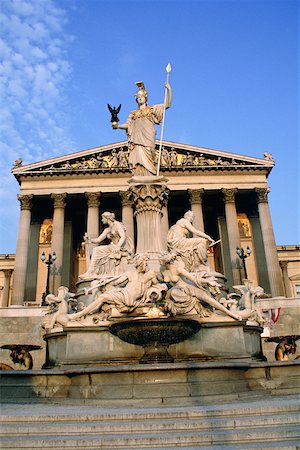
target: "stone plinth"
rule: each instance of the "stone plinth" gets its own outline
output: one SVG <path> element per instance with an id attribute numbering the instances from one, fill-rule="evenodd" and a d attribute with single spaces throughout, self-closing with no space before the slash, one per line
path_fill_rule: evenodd
<path id="1" fill-rule="evenodd" d="M 240 398 L 252 400 L 255 396 L 261 399 L 264 394 L 270 396 L 294 394 L 299 394 L 300 361 L 280 362 L 271 363 L 263 362 L 221 362 L 207 362 L 195 363 L 191 362 L 172 364 L 142 365 L 118 365 L 88 368 L 78 368 L 51 370 L 5 371 L 0 374 L 1 401 L 9 402 L 36 401 L 75 402 L 79 404 L 90 402 L 102 405 L 120 406 L 153 405 L 200 405 L 218 402 L 231 402 Z"/>

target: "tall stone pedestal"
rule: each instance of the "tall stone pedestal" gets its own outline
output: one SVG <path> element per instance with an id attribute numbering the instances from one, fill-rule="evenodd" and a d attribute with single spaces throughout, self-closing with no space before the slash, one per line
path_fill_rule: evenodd
<path id="1" fill-rule="evenodd" d="M 129 196 L 134 206 L 134 214 L 136 219 L 137 229 L 137 242 L 136 253 L 139 254 L 147 253 L 153 258 L 165 251 L 162 238 L 162 226 L 161 222 L 163 213 L 162 210 L 166 203 L 168 198 L 169 190 L 167 187 L 167 180 L 162 177 L 140 177 L 140 179 L 134 178 L 130 179 Z"/>

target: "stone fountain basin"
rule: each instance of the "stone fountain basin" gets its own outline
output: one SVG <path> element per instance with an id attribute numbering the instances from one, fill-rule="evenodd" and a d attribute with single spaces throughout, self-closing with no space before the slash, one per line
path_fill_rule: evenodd
<path id="1" fill-rule="evenodd" d="M 126 342 L 129 343 L 142 346 L 155 343 L 165 345 L 169 345 L 178 343 L 190 338 L 200 329 L 200 325 L 198 321 L 190 319 L 180 318 L 158 318 L 156 319 L 144 319 L 128 320 L 114 323 L 110 327 L 110 332 Z"/>
<path id="2" fill-rule="evenodd" d="M 154 319 L 139 319 L 116 322 L 110 326 L 110 332 L 118 337 L 125 342 L 145 347 L 145 353 L 139 363 L 169 362 L 173 362 L 174 359 L 168 353 L 167 348 L 169 345 L 178 343 L 190 338 L 200 329 L 200 324 L 195 320 L 183 318 L 158 318 Z"/>

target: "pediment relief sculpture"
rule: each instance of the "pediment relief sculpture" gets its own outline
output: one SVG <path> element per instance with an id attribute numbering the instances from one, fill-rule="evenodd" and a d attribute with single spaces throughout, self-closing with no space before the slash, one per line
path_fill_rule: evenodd
<path id="1" fill-rule="evenodd" d="M 62 163 L 42 168 L 39 170 L 82 171 L 100 169 L 109 169 L 113 170 L 118 169 L 130 169 L 129 156 L 127 148 L 122 148 L 118 149 L 114 148 L 112 151 L 103 155 L 99 153 L 90 157 L 85 157 L 72 161 L 68 160 Z M 228 159 L 230 158 L 213 157 L 212 155 L 204 155 L 203 153 L 189 152 L 183 153 L 176 149 L 163 147 L 161 157 L 161 166 L 162 170 L 171 170 L 175 168 L 196 167 L 210 167 L 214 166 L 225 167 L 247 165 L 255 165 L 242 161 L 238 161 L 234 158 Z M 157 147 L 155 159 L 157 163 L 158 155 L 158 149 Z"/>
<path id="2" fill-rule="evenodd" d="M 38 165 L 33 166 L 19 165 L 14 165 L 12 170 L 16 177 L 27 174 L 68 173 L 104 172 L 128 172 L 132 170 L 132 163 L 130 162 L 128 146 L 126 142 L 98 149 L 88 154 L 80 155 L 80 152 L 75 155 L 71 155 L 63 160 L 60 157 L 58 162 L 51 160 L 51 164 L 46 161 Z M 206 151 L 200 147 L 198 150 L 188 146 L 172 146 L 172 143 L 165 142 L 162 147 L 161 156 L 160 167 L 163 172 L 175 170 L 178 171 L 184 171 L 188 169 L 199 170 L 232 170 L 252 168 L 257 169 L 270 169 L 274 163 L 273 159 L 268 158 L 260 159 L 248 159 L 244 157 L 239 158 L 239 155 L 225 153 L 220 155 L 220 152 Z M 154 164 L 157 165 L 159 156 L 159 145 L 156 141 L 154 160 Z"/>

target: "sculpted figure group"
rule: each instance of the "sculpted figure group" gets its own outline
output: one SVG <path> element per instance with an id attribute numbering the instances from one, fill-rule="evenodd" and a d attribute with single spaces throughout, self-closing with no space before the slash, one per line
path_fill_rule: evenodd
<path id="1" fill-rule="evenodd" d="M 80 279 L 93 279 L 98 278 L 104 275 L 116 275 L 124 272 L 128 261 L 133 251 L 133 244 L 130 238 L 126 235 L 126 231 L 124 225 L 115 219 L 114 213 L 108 212 L 104 212 L 102 215 L 102 223 L 107 226 L 98 238 L 93 239 L 85 238 L 87 243 L 99 244 L 93 250 L 87 273 L 80 275 Z M 111 242 L 107 245 L 99 245 L 106 239 Z"/>
<path id="2" fill-rule="evenodd" d="M 57 296 L 48 295 L 47 300 L 52 309 L 51 313 L 45 316 L 44 325 L 45 329 L 52 329 L 56 326 L 69 326 L 88 317 L 99 314 L 105 320 L 109 319 L 114 311 L 123 314 L 131 314 L 137 309 L 141 315 L 149 316 L 149 307 L 160 311 L 160 315 L 173 316 L 191 314 L 200 318 L 225 319 L 243 320 L 252 319 L 263 323 L 263 318 L 255 303 L 255 296 L 261 294 L 262 289 L 246 285 L 235 287 L 239 294 L 229 294 L 225 299 L 221 294 L 220 285 L 211 272 L 207 262 L 207 247 L 215 242 L 211 237 L 192 226 L 194 215 L 190 210 L 168 230 L 168 252 L 159 257 L 160 271 L 150 270 L 148 266 L 149 256 L 144 254 L 132 256 L 133 247 L 123 224 L 115 219 L 114 214 L 108 212 L 102 213 L 102 221 L 107 226 L 97 239 L 91 239 L 90 242 L 99 244 L 93 251 L 88 271 L 80 276 L 80 280 L 90 282 L 89 287 L 83 289 L 85 295 L 90 294 L 88 304 L 76 305 L 76 298 L 82 295 L 82 291 L 72 295 L 66 287 L 59 287 Z M 109 244 L 101 244 L 106 239 L 110 240 Z"/>

